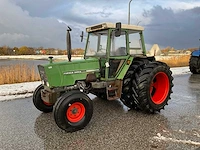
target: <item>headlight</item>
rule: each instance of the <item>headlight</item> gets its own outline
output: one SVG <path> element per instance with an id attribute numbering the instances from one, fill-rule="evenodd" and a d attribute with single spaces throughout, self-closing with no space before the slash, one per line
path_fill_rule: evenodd
<path id="1" fill-rule="evenodd" d="M 47 79 L 45 72 L 44 67 L 40 65 L 38 65 L 38 68 L 41 80 L 43 85 L 45 85 L 49 86 L 49 82 L 48 84 Z"/>

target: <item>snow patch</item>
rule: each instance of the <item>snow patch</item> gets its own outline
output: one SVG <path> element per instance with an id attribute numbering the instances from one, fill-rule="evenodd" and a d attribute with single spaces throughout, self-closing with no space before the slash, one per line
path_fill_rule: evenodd
<path id="1" fill-rule="evenodd" d="M 186 132 L 180 129 L 177 131 L 184 134 Z"/>
<path id="2" fill-rule="evenodd" d="M 191 74 L 190 69 L 189 71 L 189 66 L 185 67 L 180 67 L 170 68 L 171 72 L 172 70 L 172 75 L 176 75 L 187 74 Z"/>
<path id="3" fill-rule="evenodd" d="M 200 119 L 200 116 L 196 116 L 196 118 Z"/>
<path id="4" fill-rule="evenodd" d="M 17 99 L 21 99 L 30 97 L 34 94 L 32 93 L 26 93 L 26 94 L 12 95 L 0 96 L 0 101 L 7 101 Z"/>
<path id="5" fill-rule="evenodd" d="M 160 141 L 171 142 L 178 143 L 187 144 L 191 145 L 200 146 L 200 142 L 197 142 L 189 140 L 180 140 L 178 139 L 165 137 L 163 136 L 159 133 L 157 133 L 157 136 L 154 136 L 153 139 Z"/>
<path id="6" fill-rule="evenodd" d="M 0 85 L 0 101 L 15 99 L 22 98 L 31 97 L 33 93 L 37 86 L 39 86 L 41 83 L 41 81 L 36 81 L 38 82 L 27 82 L 23 83 L 11 84 Z"/>

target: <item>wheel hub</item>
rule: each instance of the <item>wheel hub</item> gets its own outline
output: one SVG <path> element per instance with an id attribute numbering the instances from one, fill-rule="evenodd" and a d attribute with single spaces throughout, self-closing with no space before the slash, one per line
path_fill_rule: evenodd
<path id="1" fill-rule="evenodd" d="M 85 110 L 86 112 L 85 107 L 82 103 L 78 102 L 76 102 L 74 103 L 69 105 L 69 106 L 66 112 L 66 116 L 69 121 L 75 123 L 81 121 L 84 116 L 85 116 Z"/>
<path id="2" fill-rule="evenodd" d="M 156 104 L 160 104 L 164 102 L 169 92 L 169 80 L 167 75 L 163 72 L 158 72 L 154 77 L 151 84 L 150 88 L 150 92 L 152 101 Z"/>
<path id="3" fill-rule="evenodd" d="M 72 110 L 72 114 L 76 114 L 78 111 L 78 109 L 77 108 L 73 108 Z"/>

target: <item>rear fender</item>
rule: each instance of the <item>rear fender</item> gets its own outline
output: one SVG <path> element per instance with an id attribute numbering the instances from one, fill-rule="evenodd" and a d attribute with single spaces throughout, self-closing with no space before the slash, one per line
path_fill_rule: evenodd
<path id="1" fill-rule="evenodd" d="M 197 51 L 193 51 L 191 55 L 194 56 L 199 57 L 200 55 L 200 50 L 195 50 Z"/>
<path id="2" fill-rule="evenodd" d="M 117 77 L 118 80 L 123 80 L 123 79 L 127 72 L 132 63 L 133 59 L 133 57 L 130 57 L 130 58 L 126 60 L 126 63 L 121 70 L 118 76 Z"/>

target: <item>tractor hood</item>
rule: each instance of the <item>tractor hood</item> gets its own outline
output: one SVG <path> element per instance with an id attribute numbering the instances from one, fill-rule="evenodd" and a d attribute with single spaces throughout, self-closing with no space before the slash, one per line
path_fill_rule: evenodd
<path id="1" fill-rule="evenodd" d="M 81 80 L 85 80 L 87 76 L 87 74 L 91 74 L 91 73 L 95 74 L 98 79 L 99 75 L 99 71 L 100 72 L 99 68 L 100 68 L 99 64 L 99 60 L 95 58 L 90 59 L 75 60 L 72 62 L 65 61 L 59 62 L 53 62 L 48 64 L 42 65 L 38 65 L 38 68 L 42 82 L 43 82 L 43 84 L 51 88 L 56 87 L 69 86 L 74 85 L 76 81 Z"/>

